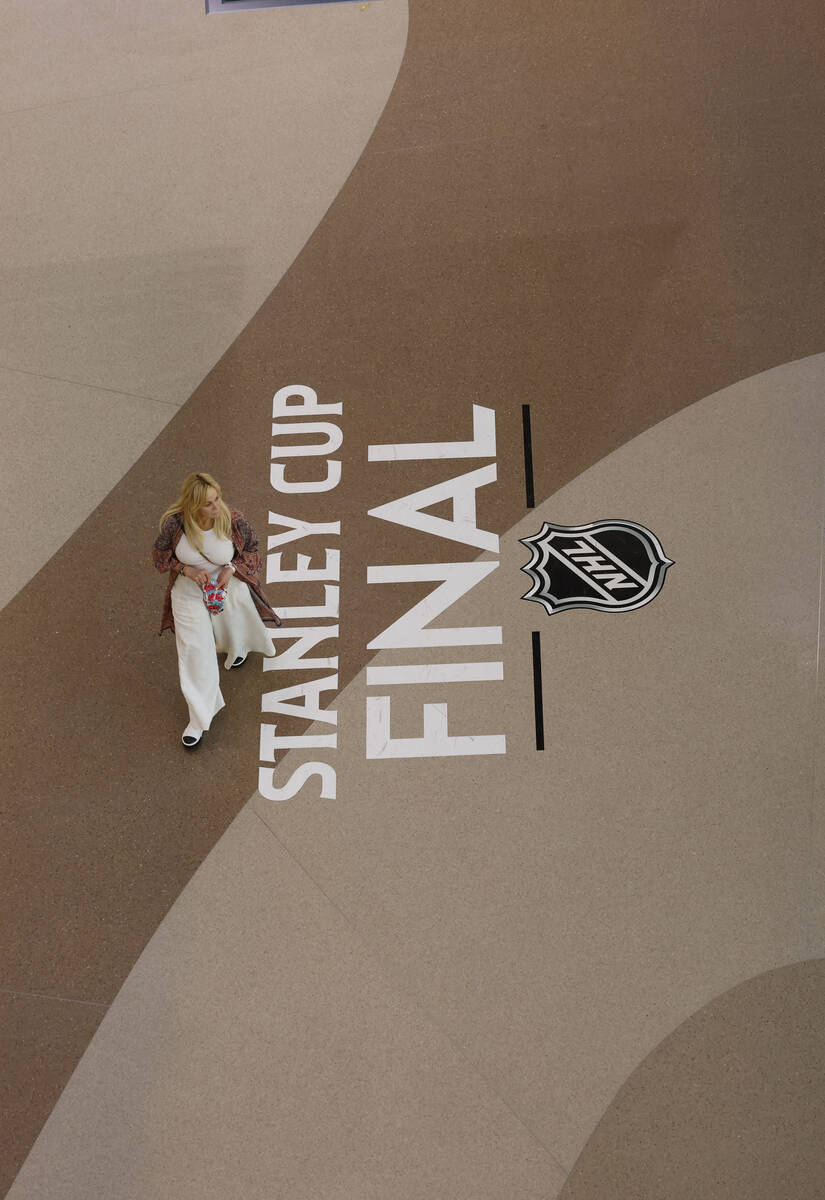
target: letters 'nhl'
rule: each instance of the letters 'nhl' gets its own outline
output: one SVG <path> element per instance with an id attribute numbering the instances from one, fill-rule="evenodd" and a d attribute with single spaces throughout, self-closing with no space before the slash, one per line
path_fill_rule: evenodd
<path id="1" fill-rule="evenodd" d="M 674 563 L 665 554 L 659 541 L 653 533 L 635 522 L 615 519 L 596 521 L 585 525 L 568 527 L 545 522 L 539 532 L 520 541 L 532 551 L 531 561 L 521 568 L 532 581 L 531 589 L 521 598 L 541 603 L 550 614 L 574 608 L 596 609 L 602 611 L 628 611 L 639 608 L 650 602 L 662 588 L 667 570 Z"/>

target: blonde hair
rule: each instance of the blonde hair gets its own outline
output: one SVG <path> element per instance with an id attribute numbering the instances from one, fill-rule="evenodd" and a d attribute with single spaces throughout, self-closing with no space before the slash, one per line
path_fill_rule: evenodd
<path id="1" fill-rule="evenodd" d="M 161 528 L 166 520 L 172 515 L 179 515 L 183 518 L 184 531 L 190 544 L 198 550 L 202 550 L 202 531 L 195 518 L 196 513 L 206 502 L 208 490 L 212 488 L 216 490 L 219 513 L 215 520 L 213 528 L 218 536 L 231 539 L 231 513 L 222 499 L 220 486 L 212 476 L 205 472 L 196 472 L 187 476 L 183 482 L 178 500 L 164 512 L 159 523 Z"/>

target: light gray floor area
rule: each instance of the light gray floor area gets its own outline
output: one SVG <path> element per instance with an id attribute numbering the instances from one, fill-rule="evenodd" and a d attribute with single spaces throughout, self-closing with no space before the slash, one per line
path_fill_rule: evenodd
<path id="1" fill-rule="evenodd" d="M 4 70 L 0 85 L 0 197 L 4 218 L 0 234 L 0 473 L 5 501 L 27 511 L 28 554 L 21 559 L 8 522 L 0 535 L 0 555 L 14 566 L 0 580 L 0 606 L 6 603 L 57 550 L 134 463 L 252 317 L 312 233 L 363 150 L 392 88 L 404 52 L 407 28 L 407 0 L 208 15 L 190 0 L 74 4 L 56 20 L 53 5 L 12 0 L 0 17 Z"/>
<path id="2" fill-rule="evenodd" d="M 312 789 L 281 805 L 254 796 L 174 905 L 114 1001 L 10 1192 L 10 1200 L 137 1200 L 145 1196 L 278 1198 L 553 1197 L 619 1086 L 661 1040 L 712 997 L 770 968 L 825 953 L 817 904 L 825 849 L 822 829 L 818 682 L 823 473 L 825 356 L 817 356 L 742 382 L 668 419 L 601 461 L 532 513 L 502 539 L 501 567 L 449 612 L 449 624 L 504 624 L 503 683 L 469 684 L 449 691 L 451 733 L 506 733 L 508 755 L 480 760 L 366 762 L 364 755 L 365 672 L 340 696 L 337 800 L 319 800 Z M 637 520 L 654 531 L 675 563 L 659 598 L 635 614 L 566 613 L 551 617 L 519 598 L 526 589 L 524 538 L 545 520 L 576 525 L 607 516 Z M 547 750 L 533 748 L 530 632 L 543 631 Z M 398 689 L 396 736 L 420 733 L 421 701 L 444 698 L 422 689 Z M 294 752 L 280 765 L 285 779 L 300 760 Z"/>

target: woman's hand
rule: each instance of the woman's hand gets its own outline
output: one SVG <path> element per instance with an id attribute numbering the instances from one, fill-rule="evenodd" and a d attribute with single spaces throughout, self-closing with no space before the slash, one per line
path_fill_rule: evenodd
<path id="1" fill-rule="evenodd" d="M 226 565 L 220 571 L 217 578 L 217 586 L 221 588 L 226 589 L 229 580 L 234 573 L 233 567 Z"/>
<path id="2" fill-rule="evenodd" d="M 182 573 L 195 582 L 202 588 L 209 582 L 209 573 L 205 570 L 189 565 L 183 567 Z"/>

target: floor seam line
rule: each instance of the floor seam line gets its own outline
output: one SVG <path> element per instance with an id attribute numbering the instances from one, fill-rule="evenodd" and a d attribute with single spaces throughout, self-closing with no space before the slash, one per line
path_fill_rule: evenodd
<path id="1" fill-rule="evenodd" d="M 0 119 L 49 109 L 53 110 L 117 98 L 155 90 L 180 88 L 188 85 L 209 82 L 215 79 L 247 75 L 241 64 L 237 69 L 211 72 L 141 84 L 123 90 L 105 90 L 51 100 L 17 109 L 5 110 L 0 109 Z M 249 73 L 262 73 L 271 70 L 271 63 L 262 63 L 257 66 L 252 66 Z"/>
<path id="2" fill-rule="evenodd" d="M 801 916 L 800 949 L 802 960 L 809 958 L 813 951 L 813 940 L 811 928 L 811 911 L 813 906 L 814 888 L 815 844 L 814 840 L 819 751 L 817 736 L 817 721 L 819 701 L 823 607 L 823 571 L 825 567 L 825 470 L 823 474 L 822 490 L 819 556 L 820 560 L 816 642 L 816 657 L 814 677 L 812 737 L 811 788 L 808 827 L 808 868 Z"/>
<path id="3" fill-rule="evenodd" d="M 24 374 L 31 377 L 45 379 L 53 381 L 69 383 L 74 386 L 103 391 L 110 394 L 148 401 L 164 405 L 178 411 L 180 406 L 170 401 L 135 393 L 128 392 L 104 386 L 59 376 L 53 376 L 39 372 L 13 367 L 0 363 L 0 371 Z"/>
<path id="4" fill-rule="evenodd" d="M 417 143 L 407 143 L 399 145 L 376 146 L 364 153 L 377 156 L 398 153 L 414 153 L 430 150 L 445 150 L 484 143 L 510 143 L 531 141 L 538 133 L 540 141 L 549 141 L 549 132 L 540 124 L 529 132 L 516 135 L 508 134 L 486 135 L 470 138 L 442 139 Z M 572 118 L 561 119 L 554 130 L 603 128 L 629 121 L 640 121 L 648 114 L 646 109 L 634 108 L 625 110 L 618 110 L 597 118 L 590 118 L 583 121 Z M 737 112 L 743 108 L 760 107 L 768 104 L 776 106 L 778 101 L 792 102 L 807 98 L 805 93 L 794 91 L 783 94 L 779 97 L 756 97 L 743 99 L 728 106 L 728 112 Z M 695 116 L 703 111 L 698 105 L 686 110 Z"/>
<path id="5" fill-rule="evenodd" d="M 320 892 L 341 918 L 352 935 L 376 964 L 382 975 L 394 990 L 402 995 L 420 1011 L 473 1073 L 507 1110 L 520 1126 L 536 1143 L 566 1178 L 569 1171 L 509 1103 L 487 1079 L 479 1069 L 455 1043 L 450 1035 L 441 1026 L 418 997 L 412 995 L 397 982 L 382 958 L 369 946 L 344 912 L 276 833 L 261 814 L 252 807 L 251 812 L 264 826 L 291 860 Z"/>
<path id="6" fill-rule="evenodd" d="M 77 1004 L 108 1009 L 111 1004 L 104 1002 L 99 1002 L 82 1000 L 48 994 L 27 992 L 10 989 L 0 988 L 0 994 L 13 996 L 19 998 L 40 998 L 64 1003 Z"/>

